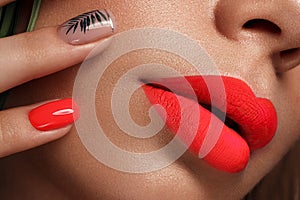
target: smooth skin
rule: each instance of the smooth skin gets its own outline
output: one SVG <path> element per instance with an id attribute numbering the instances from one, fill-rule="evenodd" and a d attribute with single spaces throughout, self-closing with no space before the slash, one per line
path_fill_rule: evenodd
<path id="1" fill-rule="evenodd" d="M 171 1 L 163 0 L 141 1 L 106 1 L 98 0 L 88 1 L 43 1 L 40 15 L 36 29 L 57 25 L 71 17 L 90 10 L 109 8 L 116 17 L 118 32 L 145 27 L 153 27 L 168 28 L 187 35 L 195 40 L 204 47 L 215 62 L 221 74 L 240 78 L 247 82 L 258 96 L 270 99 L 274 104 L 277 110 L 279 124 L 276 136 L 268 146 L 252 154 L 248 166 L 242 173 L 230 174 L 215 170 L 188 152 L 170 166 L 155 172 L 143 174 L 133 174 L 116 171 L 95 160 L 83 146 L 74 128 L 64 137 L 57 141 L 32 150 L 5 158 L 0 163 L 2 181 L 0 191 L 6 199 L 72 199 L 120 199 L 124 200 L 139 199 L 241 199 L 269 172 L 295 143 L 299 137 L 300 123 L 300 69 L 298 56 L 278 57 L 282 51 L 300 47 L 299 24 L 300 2 L 295 0 L 260 1 L 252 0 L 225 0 L 213 1 L 179 0 Z M 113 63 L 106 72 L 98 87 L 96 101 L 98 119 L 111 141 L 123 149 L 138 152 L 147 152 L 162 147 L 171 140 L 172 134 L 168 129 L 164 129 L 155 137 L 145 140 L 139 140 L 127 136 L 114 124 L 110 106 L 111 93 L 118 79 L 129 70 L 140 64 L 156 61 L 170 66 L 185 75 L 197 74 L 192 66 L 184 60 L 171 54 L 149 50 L 142 50 L 138 52 L 132 52 Z M 72 95 L 73 84 L 79 64 L 74 67 L 14 89 L 9 98 L 9 107 L 37 102 L 48 99 L 68 97 Z M 150 122 L 147 113 L 150 106 L 142 91 L 138 90 L 132 97 L 130 109 L 133 119 L 139 124 L 144 125 Z M 266 28 L 257 23 L 253 26 L 243 27 L 245 23 L 254 19 L 264 19 L 277 25 L 281 31 L 279 35 L 274 28 Z M 60 48 L 54 48 L 52 54 L 63 54 Z M 49 39 L 43 35 L 45 42 Z M 27 46 L 31 52 L 33 47 Z M 63 82 L 63 85 L 56 85 Z"/>

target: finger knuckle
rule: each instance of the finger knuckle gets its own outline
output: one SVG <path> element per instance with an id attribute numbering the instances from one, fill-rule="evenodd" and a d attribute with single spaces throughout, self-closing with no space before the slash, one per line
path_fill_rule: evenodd
<path id="1" fill-rule="evenodd" d="M 11 120 L 10 120 L 4 115 L 0 115 L 0 144 L 3 148 L 4 145 L 4 147 L 10 144 L 12 140 L 13 142 L 15 137 L 16 137 L 14 127 L 17 126 L 13 124 Z"/>

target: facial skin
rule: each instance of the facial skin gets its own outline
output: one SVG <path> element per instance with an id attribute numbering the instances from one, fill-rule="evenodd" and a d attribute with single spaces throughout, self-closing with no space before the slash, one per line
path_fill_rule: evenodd
<path id="1" fill-rule="evenodd" d="M 237 174 L 229 174 L 212 168 L 189 152 L 187 152 L 170 166 L 155 172 L 143 174 L 132 174 L 116 171 L 100 163 L 89 154 L 82 144 L 74 128 L 68 135 L 56 142 L 8 158 L 2 163 L 13 181 L 10 186 L 20 193 L 29 198 L 45 197 L 43 199 L 61 199 L 157 199 L 158 195 L 162 199 L 240 199 L 262 178 L 270 171 L 298 139 L 300 126 L 300 66 L 277 75 L 275 67 L 279 65 L 280 59 L 271 59 L 284 50 L 300 47 L 299 25 L 300 3 L 295 0 L 260 1 L 250 0 L 240 0 L 198 1 L 194 0 L 178 1 L 155 0 L 151 1 L 75 1 L 67 0 L 65 1 L 43 1 L 36 28 L 59 24 L 76 15 L 90 10 L 108 8 L 114 13 L 117 23 L 117 31 L 121 32 L 137 28 L 150 27 L 168 28 L 193 38 L 204 48 L 213 59 L 222 75 L 237 77 L 247 82 L 258 96 L 270 99 L 276 107 L 279 125 L 276 135 L 272 142 L 264 148 L 252 153 L 247 169 Z M 140 64 L 156 61 L 170 66 L 179 71 L 184 75 L 192 75 L 196 73 L 192 66 L 182 59 L 171 54 L 149 50 L 130 53 L 113 63 L 107 71 L 97 90 L 96 104 L 99 123 L 103 126 L 110 140 L 123 149 L 138 152 L 146 152 L 160 148 L 170 141 L 173 134 L 166 128 L 153 138 L 145 140 L 138 140 L 130 137 L 121 132 L 113 122 L 110 105 L 110 95 L 118 79 L 129 70 Z M 32 82 L 17 88 L 10 95 L 8 106 L 28 104 L 47 99 L 68 97 L 72 96 L 73 83 L 79 65 L 72 68 Z M 145 125 L 149 122 L 147 112 L 150 106 L 142 90 L 138 90 L 132 98 L 130 108 L 132 117 L 138 124 Z M 275 29 L 256 26 L 243 29 L 244 24 L 251 19 L 265 19 L 278 25 L 282 34 L 274 33 Z M 295 62 L 299 65 L 300 61 L 290 57 L 285 59 L 281 66 L 290 67 L 288 63 Z"/>

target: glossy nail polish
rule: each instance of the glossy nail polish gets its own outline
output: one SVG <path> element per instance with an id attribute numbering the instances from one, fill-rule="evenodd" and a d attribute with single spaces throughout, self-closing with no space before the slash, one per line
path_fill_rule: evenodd
<path id="1" fill-rule="evenodd" d="M 95 11 L 88 12 L 75 17 L 64 23 L 59 27 L 58 32 L 60 36 L 65 42 L 76 45 L 84 44 L 92 42 L 108 36 L 113 34 L 115 30 L 115 23 L 114 18 L 111 12 L 107 10 L 93 10 Z"/>
<path id="2" fill-rule="evenodd" d="M 68 98 L 68 99 L 59 100 L 44 104 L 35 108 L 29 112 L 28 116 L 31 123 L 37 130 L 46 131 L 57 129 L 64 127 L 70 124 L 71 124 L 78 119 L 80 115 L 79 108 L 77 104 L 74 100 Z"/>

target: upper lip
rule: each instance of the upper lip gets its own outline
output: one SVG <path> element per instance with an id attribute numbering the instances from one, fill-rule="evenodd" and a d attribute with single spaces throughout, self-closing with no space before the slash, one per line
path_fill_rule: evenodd
<path id="1" fill-rule="evenodd" d="M 237 124 L 239 133 L 244 137 L 249 146 L 250 150 L 256 150 L 263 147 L 270 142 L 275 134 L 277 127 L 277 120 L 276 111 L 271 101 L 265 98 L 256 97 L 254 93 L 248 85 L 244 82 L 242 80 L 231 77 L 223 76 L 214 76 L 190 76 L 166 78 L 148 81 L 147 84 L 164 89 L 185 97 L 190 98 L 196 94 L 199 104 L 214 107 L 218 109 Z M 186 80 L 189 84 L 193 91 L 187 89 Z M 217 94 L 221 91 L 225 91 L 225 96 L 219 95 Z M 223 84 L 219 84 L 221 79 Z M 226 107 L 223 106 L 226 101 Z M 212 101 L 210 97 L 214 98 Z"/>

